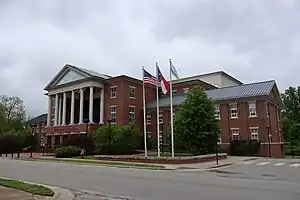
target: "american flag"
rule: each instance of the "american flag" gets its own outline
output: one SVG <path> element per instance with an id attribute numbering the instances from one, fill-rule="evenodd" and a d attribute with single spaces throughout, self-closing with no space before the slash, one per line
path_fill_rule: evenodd
<path id="1" fill-rule="evenodd" d="M 157 85 L 158 83 L 157 79 L 156 77 L 152 75 L 144 69 L 143 70 L 143 78 L 144 84 L 150 84 Z"/>

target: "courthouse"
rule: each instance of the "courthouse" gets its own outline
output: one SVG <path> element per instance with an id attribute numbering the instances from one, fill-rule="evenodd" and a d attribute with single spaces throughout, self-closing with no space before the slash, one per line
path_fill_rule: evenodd
<path id="1" fill-rule="evenodd" d="M 45 89 L 48 100 L 48 114 L 39 116 L 40 121 L 31 120 L 31 124 L 37 134 L 41 135 L 41 141 L 50 149 L 63 144 L 71 137 L 93 132 L 100 126 L 109 122 L 113 124 L 135 124 L 143 133 L 143 104 L 142 89 L 143 81 L 126 75 L 112 76 L 66 64 L 48 84 Z M 257 139 L 261 144 L 258 156 L 284 157 L 281 112 L 282 103 L 276 82 L 272 80 L 245 84 L 223 71 L 197 75 L 179 79 L 173 81 L 173 101 L 174 109 L 185 100 L 186 95 L 193 86 L 199 85 L 204 88 L 208 96 L 216 101 L 215 110 L 215 117 L 220 120 L 221 135 L 220 144 L 222 151 L 228 149 L 231 140 Z M 156 88 L 152 85 L 146 85 L 146 107 L 147 111 L 146 120 L 148 137 L 157 138 L 156 102 Z M 159 92 L 159 122 L 161 139 L 164 135 L 170 133 L 170 99 Z"/>

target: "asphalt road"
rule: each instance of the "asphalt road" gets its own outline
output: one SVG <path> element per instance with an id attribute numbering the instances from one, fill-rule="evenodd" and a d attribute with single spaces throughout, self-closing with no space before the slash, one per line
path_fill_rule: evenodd
<path id="1" fill-rule="evenodd" d="M 71 189 L 77 195 L 76 199 L 80 200 L 89 199 L 120 199 L 120 195 L 128 199 L 161 200 L 241 200 L 239 199 L 247 200 L 300 200 L 300 167 L 289 167 L 289 165 L 273 166 L 271 162 L 278 163 L 278 161 L 268 160 L 267 161 L 261 160 L 259 162 L 269 162 L 268 164 L 260 165 L 256 165 L 259 163 L 242 164 L 219 170 L 207 172 L 207 171 L 192 172 L 180 171 L 155 171 L 105 167 L 56 163 L 43 163 L 24 161 L 0 159 L 0 176 L 5 177 L 13 178 Z M 285 160 L 280 163 L 288 162 Z"/>

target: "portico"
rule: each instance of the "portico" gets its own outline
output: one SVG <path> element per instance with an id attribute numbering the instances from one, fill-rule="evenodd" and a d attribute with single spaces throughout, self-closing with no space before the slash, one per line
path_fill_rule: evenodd
<path id="1" fill-rule="evenodd" d="M 54 135 L 59 135 L 62 137 L 63 135 L 80 134 L 84 133 L 88 130 L 95 129 L 96 125 L 103 124 L 104 122 L 104 97 L 105 99 L 104 90 L 104 85 L 103 81 L 110 77 L 105 75 L 79 68 L 69 65 L 65 65 L 62 69 L 45 88 L 48 92 L 47 94 L 48 98 L 48 107 L 47 126 L 45 129 L 46 136 L 51 136 L 52 144 L 57 143 Z M 89 119 L 89 126 L 85 125 L 83 121 Z"/>

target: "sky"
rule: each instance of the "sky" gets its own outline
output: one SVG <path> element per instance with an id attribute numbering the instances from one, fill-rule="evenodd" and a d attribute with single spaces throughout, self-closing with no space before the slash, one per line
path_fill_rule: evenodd
<path id="1" fill-rule="evenodd" d="M 300 1 L 294 0 L 163 0 L 92 0 L 85 1 L 79 0 L 47 0 L 43 1 L 35 0 L 0 0 L 0 94 L 19 97 L 23 99 L 30 116 L 35 116 L 47 111 L 47 98 L 43 89 L 66 63 L 114 76 L 123 74 L 141 78 L 141 66 L 144 65 L 146 69 L 154 74 L 155 62 L 158 62 L 162 72 L 168 75 L 168 59 L 171 58 L 181 77 L 222 70 L 246 83 L 275 79 L 281 92 L 289 86 L 300 86 L 298 73 L 300 62 Z"/>

